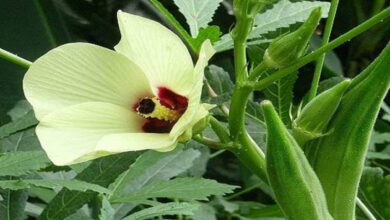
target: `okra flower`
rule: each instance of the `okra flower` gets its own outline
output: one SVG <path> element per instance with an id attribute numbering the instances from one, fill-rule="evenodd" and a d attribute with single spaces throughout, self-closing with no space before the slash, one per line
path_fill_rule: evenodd
<path id="1" fill-rule="evenodd" d="M 86 43 L 72 43 L 61 46 L 50 51 L 34 62 L 26 74 L 23 83 L 25 96 L 32 105 L 39 123 L 36 132 L 42 146 L 53 163 L 57 165 L 68 165 L 116 153 L 149 149 L 168 151 L 174 149 L 178 141 L 184 138 L 195 124 L 208 114 L 207 105 L 199 103 L 203 82 L 203 71 L 214 51 L 209 41 L 203 43 L 199 57 L 195 67 L 187 49 L 180 39 L 172 32 L 158 23 L 144 18 L 118 11 L 118 21 L 122 37 L 114 51 L 98 46 Z"/>

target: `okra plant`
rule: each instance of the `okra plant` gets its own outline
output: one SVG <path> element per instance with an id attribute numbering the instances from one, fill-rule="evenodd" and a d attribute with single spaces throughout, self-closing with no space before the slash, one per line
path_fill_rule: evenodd
<path id="1" fill-rule="evenodd" d="M 112 1 L 100 0 L 66 1 L 36 0 L 23 10 L 35 13 L 51 46 L 30 61 L 11 52 L 7 43 L 2 44 L 0 33 L 0 69 L 8 75 L 21 74 L 23 79 L 14 81 L 8 77 L 2 77 L 2 84 L 15 83 L 24 91 L 22 100 L 4 101 L 0 119 L 0 219 L 10 220 L 29 219 L 97 219 L 101 220 L 132 219 L 187 219 L 202 220 L 225 219 L 271 219 L 318 220 L 390 219 L 390 124 L 390 110 L 385 101 L 390 85 L 390 2 L 379 0 L 367 2 L 362 1 L 222 0 L 169 0 Z M 357 16 L 357 25 L 345 25 L 342 33 L 333 28 L 337 22 L 351 24 L 346 15 Z M 5 14 L 19 7 L 18 2 L 0 3 Z M 365 50 L 378 52 L 368 60 L 355 61 Z M 26 31 L 22 33 L 6 32 L 10 36 L 28 35 Z M 4 16 L 5 22 L 23 22 Z M 5 89 L 0 100 L 11 97 Z M 349 44 L 352 52 L 343 57 Z M 80 28 L 85 30 L 85 34 L 75 35 Z M 24 70 L 12 72 L 10 66 Z M 65 41 L 63 32 L 72 37 Z M 14 108 L 6 107 L 11 102 Z"/>

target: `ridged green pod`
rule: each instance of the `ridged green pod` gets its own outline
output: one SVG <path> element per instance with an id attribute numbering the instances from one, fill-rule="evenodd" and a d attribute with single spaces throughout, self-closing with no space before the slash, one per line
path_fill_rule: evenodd
<path id="1" fill-rule="evenodd" d="M 266 50 L 264 55 L 263 60 L 267 67 L 272 68 L 281 68 L 289 65 L 293 63 L 304 54 L 306 48 L 310 39 L 316 28 L 321 18 L 321 8 L 319 7 L 312 11 L 308 19 L 295 31 L 286 35 L 280 37 L 272 41 L 268 48 Z"/>
<path id="2" fill-rule="evenodd" d="M 315 171 L 320 180 L 325 192 L 327 198 L 329 210 L 335 220 L 350 220 L 355 219 L 355 200 L 357 193 L 359 181 L 363 168 L 369 140 L 381 104 L 390 86 L 390 45 L 389 43 L 379 57 L 360 75 L 356 78 L 352 80 L 351 84 L 344 96 L 337 111 L 329 125 L 329 129 L 334 131 L 330 134 L 309 143 L 309 158 Z"/>
<path id="3" fill-rule="evenodd" d="M 319 180 L 310 165 L 301 149 L 283 123 L 272 105 L 270 101 L 263 101 L 262 106 L 267 127 L 267 140 L 266 163 L 266 168 L 269 182 L 274 192 L 277 201 L 286 216 L 292 220 L 329 220 L 333 219 L 328 212 L 325 196 Z"/>
<path id="4" fill-rule="evenodd" d="M 297 141 L 301 147 L 308 141 L 322 136 L 330 131 L 327 130 L 328 124 L 331 119 L 336 111 L 342 98 L 344 93 L 350 85 L 351 80 L 348 79 L 343 81 L 331 88 L 318 95 L 305 106 L 297 118 L 293 122 L 293 126 L 292 133 L 294 137 Z"/>

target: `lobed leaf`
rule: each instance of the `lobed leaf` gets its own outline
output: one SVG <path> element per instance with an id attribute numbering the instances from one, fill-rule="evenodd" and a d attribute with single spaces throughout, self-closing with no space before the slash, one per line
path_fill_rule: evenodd
<path id="1" fill-rule="evenodd" d="M 32 171 L 39 170 L 47 166 L 50 162 L 46 155 L 43 151 L 26 151 L 24 152 L 15 152 L 3 154 L 0 154 L 0 176 L 17 176 L 29 173 Z"/>
<path id="2" fill-rule="evenodd" d="M 24 209 L 25 209 L 26 204 L 28 196 L 28 191 L 26 190 L 21 190 L 13 191 L 6 189 L 0 189 L 0 197 L 2 197 L 2 200 L 0 200 L 0 219 L 3 220 L 21 220 L 25 219 Z"/>
<path id="3" fill-rule="evenodd" d="M 178 178 L 170 180 L 164 180 L 156 182 L 149 184 L 138 190 L 130 193 L 122 197 L 112 200 L 115 202 L 126 202 L 131 203 L 138 200 L 145 200 L 151 198 L 172 198 L 186 200 L 207 200 L 208 197 L 213 195 L 220 196 L 233 192 L 234 188 L 235 189 L 239 187 L 220 183 L 214 180 L 199 178 L 183 177 L 185 178 Z"/>
<path id="4" fill-rule="evenodd" d="M 312 10 L 318 7 L 322 7 L 322 17 L 325 18 L 327 17 L 329 11 L 330 3 L 317 1 L 311 2 L 312 1 L 291 2 L 287 0 L 280 0 L 278 3 L 274 4 L 272 8 L 256 16 L 254 22 L 254 26 L 251 32 L 248 37 L 248 40 L 254 40 L 261 37 L 265 34 L 276 30 L 280 28 L 289 27 L 289 26 L 299 22 L 304 22 L 309 16 Z M 219 52 L 227 50 L 233 48 L 233 41 L 230 34 L 225 34 L 215 45 L 215 49 Z"/>
<path id="5" fill-rule="evenodd" d="M 37 124 L 38 122 L 35 117 L 34 112 L 31 110 L 23 116 L 18 118 L 15 120 L 0 127 L 0 138 L 4 138 L 9 136 L 12 134 L 25 129 L 33 126 Z"/>
<path id="6" fill-rule="evenodd" d="M 33 186 L 53 189 L 54 188 L 64 187 L 70 190 L 73 190 L 85 192 L 88 190 L 94 191 L 100 193 L 109 193 L 110 191 L 105 188 L 95 184 L 93 184 L 78 180 L 49 179 L 38 179 L 34 180 L 26 179 L 21 180 L 0 180 L 0 188 L 14 190 L 27 189 Z"/>
<path id="7" fill-rule="evenodd" d="M 196 150 L 192 149 L 183 150 L 178 147 L 175 151 L 160 153 L 162 152 L 150 151 L 145 153 L 139 157 L 131 167 L 120 175 L 109 187 L 113 191 L 109 197 L 109 200 L 113 200 L 140 189 L 146 184 L 161 180 L 166 180 L 176 176 L 184 172 L 191 167 L 194 160 L 200 156 L 200 152 Z"/>
<path id="8" fill-rule="evenodd" d="M 107 198 L 103 196 L 104 197 L 99 198 L 100 202 L 99 200 L 101 206 L 99 212 L 99 220 L 112 220 L 114 219 L 115 211 L 113 207 L 111 205 Z"/>
<path id="9" fill-rule="evenodd" d="M 193 38 L 197 37 L 201 28 L 206 28 L 209 23 L 210 23 L 215 12 L 223 0 L 174 0 L 174 3 L 178 6 L 179 10 L 184 16 L 190 28 L 190 32 Z"/>
<path id="10" fill-rule="evenodd" d="M 116 179 L 120 173 L 124 172 L 135 160 L 140 154 L 139 152 L 127 152 L 129 153 L 124 153 L 101 158 L 93 161 L 89 166 L 76 176 L 76 179 L 90 183 L 99 185 L 103 187 L 106 187 Z M 47 219 L 62 219 L 72 214 L 96 196 L 95 192 L 88 191 L 83 193 L 66 189 L 62 189 L 56 196 L 46 207 L 38 219 L 42 220 Z"/>
<path id="11" fill-rule="evenodd" d="M 132 214 L 123 219 L 124 220 L 137 220 L 152 219 L 153 217 L 167 215 L 193 215 L 194 211 L 198 210 L 198 205 L 196 204 L 184 203 L 179 203 L 171 202 L 173 203 L 169 203 L 158 205 L 153 207 L 147 208 Z"/>
<path id="12" fill-rule="evenodd" d="M 290 126 L 291 122 L 290 111 L 293 99 L 293 93 L 294 85 L 298 77 L 298 72 L 293 73 L 279 80 L 274 82 L 263 91 L 267 99 L 271 101 L 275 107 L 277 111 L 279 116 L 282 120 L 285 125 Z M 268 73 L 264 73 L 264 76 L 268 76 Z"/>

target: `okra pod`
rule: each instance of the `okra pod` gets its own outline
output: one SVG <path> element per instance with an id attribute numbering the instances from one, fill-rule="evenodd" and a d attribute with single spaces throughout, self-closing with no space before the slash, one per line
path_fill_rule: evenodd
<path id="1" fill-rule="evenodd" d="M 318 138 L 332 131 L 327 131 L 328 124 L 331 119 L 336 111 L 342 98 L 344 93 L 350 85 L 350 79 L 343 81 L 331 88 L 325 91 L 317 96 L 306 105 L 300 113 L 298 117 L 293 121 L 293 126 L 292 133 L 294 137 L 297 141 L 302 148 L 306 142 L 313 139 Z"/>
<path id="2" fill-rule="evenodd" d="M 283 123 L 272 105 L 270 101 L 263 101 L 262 106 L 267 127 L 267 140 L 266 163 L 266 168 L 269 182 L 274 192 L 277 201 L 287 218 L 294 220 L 329 220 L 333 219 L 329 213 L 327 207 L 326 199 L 319 180 L 310 165 L 301 149 Z"/>
<path id="3" fill-rule="evenodd" d="M 333 132 L 316 140 L 308 144 L 310 149 L 309 158 L 316 173 L 320 180 L 326 194 L 329 210 L 335 220 L 350 220 L 355 219 L 355 200 L 368 146 L 369 139 L 382 102 L 390 86 L 390 45 L 389 43 L 379 57 L 359 76 L 352 80 L 351 84 L 341 101 L 340 105 L 329 125 Z"/>

